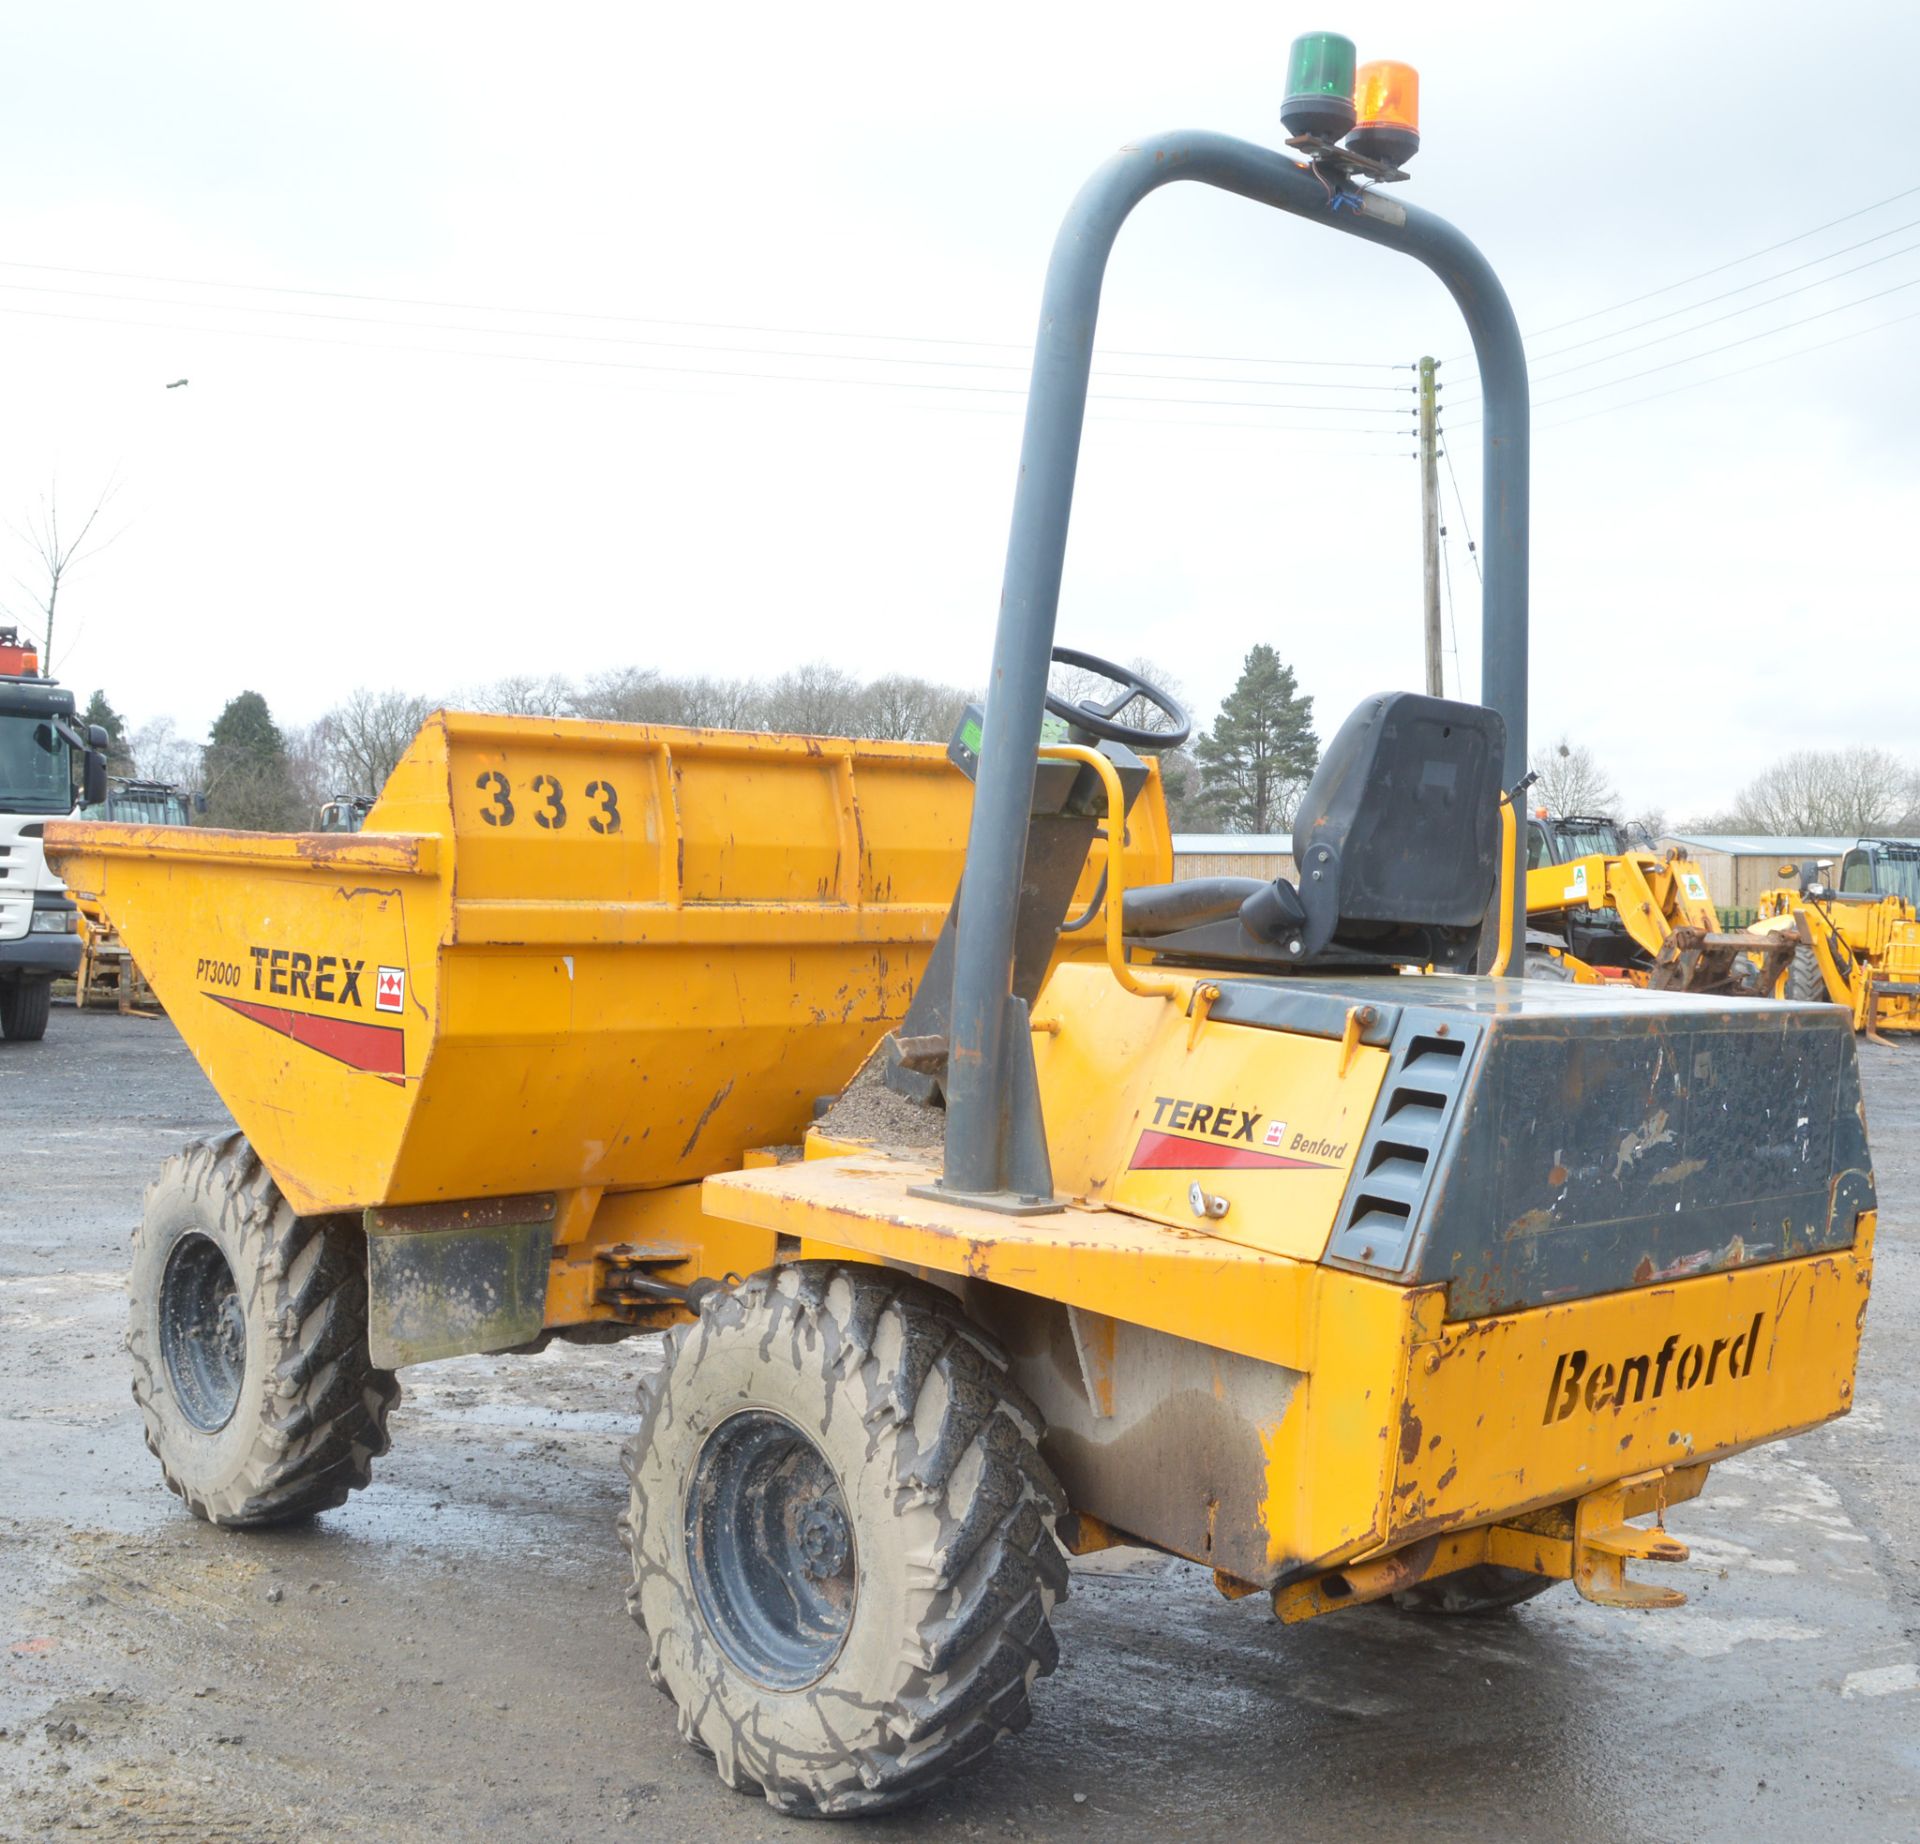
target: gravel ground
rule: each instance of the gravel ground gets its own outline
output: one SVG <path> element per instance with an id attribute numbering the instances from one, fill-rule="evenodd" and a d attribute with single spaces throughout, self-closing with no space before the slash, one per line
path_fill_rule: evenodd
<path id="1" fill-rule="evenodd" d="M 639 1637 L 623 1610 L 618 1451 L 649 1342 L 413 1369 L 375 1488 L 301 1530 L 238 1536 L 201 1525 L 162 1489 L 131 1408 L 122 1338 L 125 1240 L 159 1160 L 227 1117 L 168 1024 L 58 1010 L 46 1042 L 0 1052 L 0 1838 L 217 1840 L 766 1839 L 825 1835 L 721 1789 L 644 1680 Z M 1663 1616 L 1610 1615 L 1561 1589 L 1508 1616 L 1430 1623 L 1371 1608 L 1283 1631 L 1256 1601 L 1223 1603 L 1199 1570 L 1124 1551 L 1081 1568 L 1059 1619 L 1064 1665 L 1038 1692 L 1034 1724 L 971 1779 L 910 1814 L 864 1824 L 860 1837 L 1692 1840 L 1847 1836 L 1851 1844 L 1920 1836 L 1920 1482 L 1914 1365 L 1920 1304 L 1920 1052 L 1862 1048 L 1882 1203 L 1878 1269 L 1856 1412 L 1841 1424 L 1718 1467 L 1704 1497 L 1673 1516 L 1695 1559 L 1676 1573 L 1692 1604 Z"/>

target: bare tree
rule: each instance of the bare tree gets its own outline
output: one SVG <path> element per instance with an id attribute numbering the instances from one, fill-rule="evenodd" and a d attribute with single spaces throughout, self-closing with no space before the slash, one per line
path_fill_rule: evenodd
<path id="1" fill-rule="evenodd" d="M 656 723 L 680 721 L 677 712 L 683 700 L 678 684 L 651 668 L 626 667 L 603 671 L 592 675 L 574 695 L 573 710 L 577 716 L 601 721 Z"/>
<path id="2" fill-rule="evenodd" d="M 970 700 L 966 691 L 909 675 L 893 674 L 869 682 L 857 701 L 855 724 L 859 735 L 885 740 L 947 741 Z"/>
<path id="3" fill-rule="evenodd" d="M 1564 734 L 1555 744 L 1533 751 L 1528 765 L 1538 778 L 1533 789 L 1536 803 L 1545 805 L 1554 815 L 1610 816 L 1618 806 L 1621 796 L 1589 747 L 1571 744 Z"/>
<path id="4" fill-rule="evenodd" d="M 302 829 L 317 825 L 321 807 L 338 793 L 363 791 L 358 782 L 345 789 L 341 784 L 342 771 L 338 765 L 331 713 L 302 728 L 289 728 L 284 734 L 286 780 L 293 794 L 291 809 L 297 817 L 291 823 Z"/>
<path id="5" fill-rule="evenodd" d="M 811 735 L 845 735 L 857 728 L 857 716 L 865 689 L 850 675 L 830 665 L 815 662 L 784 673 L 768 687 L 763 717 L 766 730 Z"/>
<path id="6" fill-rule="evenodd" d="M 678 714 L 667 721 L 697 727 L 742 730 L 755 730 L 773 727 L 766 722 L 767 687 L 761 682 L 750 678 L 736 679 L 702 677 L 674 682 L 679 700 Z"/>
<path id="7" fill-rule="evenodd" d="M 361 687 L 317 723 L 320 762 L 328 777 L 338 784 L 326 792 L 378 794 L 437 701 L 395 690 L 377 691 Z"/>
<path id="8" fill-rule="evenodd" d="M 54 676 L 54 642 L 59 596 L 66 579 L 78 566 L 108 546 L 118 534 L 94 535 L 97 523 L 117 489 L 118 481 L 110 478 L 83 517 L 62 522 L 56 481 L 41 497 L 37 510 L 11 529 L 32 555 L 32 581 L 16 574 L 14 582 L 32 601 L 41 631 L 42 676 Z"/>
<path id="9" fill-rule="evenodd" d="M 1914 771 L 1888 750 L 1863 746 L 1839 751 L 1800 750 L 1783 757 L 1739 791 L 1728 819 L 1729 829 L 1777 835 L 1859 835 L 1894 830 L 1920 802 Z"/>
<path id="10" fill-rule="evenodd" d="M 513 673 L 468 695 L 473 708 L 498 714 L 552 717 L 569 715 L 573 712 L 575 695 L 571 682 L 559 675 L 538 676 Z"/>
<path id="11" fill-rule="evenodd" d="M 191 791 L 203 788 L 202 746 L 178 734 L 170 717 L 161 716 L 142 726 L 131 735 L 129 742 L 134 774 L 141 778 L 166 782 Z"/>

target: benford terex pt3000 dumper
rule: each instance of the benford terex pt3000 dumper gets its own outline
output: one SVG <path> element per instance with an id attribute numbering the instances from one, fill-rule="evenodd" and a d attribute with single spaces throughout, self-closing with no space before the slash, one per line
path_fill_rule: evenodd
<path id="1" fill-rule="evenodd" d="M 951 749 L 440 715 L 426 725 L 359 834 L 279 837 L 50 823 L 48 853 L 113 918 L 239 1124 L 163 1167 L 134 1242 L 131 1336 L 136 1396 L 169 1485 L 205 1518 L 256 1527 L 336 1505 L 371 1476 L 405 1364 L 570 1335 L 669 1332 L 627 1450 L 629 1595 L 651 1674 L 726 1781 L 800 1814 L 874 1811 L 925 1790 L 1027 1723 L 1071 1549 L 1154 1544 L 1294 1620 L 1385 1598 L 1441 1612 L 1508 1605 L 1562 1582 L 1611 1607 L 1674 1605 L 1640 1568 L 1686 1555 L 1663 1521 L 1720 1457 L 1846 1412 L 1869 1282 L 1874 1203 L 1850 1022 L 1838 1008 L 1571 986 L 1472 974 L 1491 909 L 1502 964 L 1518 932 L 1519 879 L 1495 894 L 1503 795 L 1524 762 L 1528 398 L 1518 330 L 1496 277 L 1466 240 L 1314 142 L 1301 158 L 1194 132 L 1123 148 L 1075 202 L 1049 274 L 988 700 Z M 1100 282 L 1109 246 L 1135 202 L 1174 180 L 1212 185 L 1424 262 L 1463 309 L 1486 383 L 1485 708 L 1406 694 L 1369 698 L 1332 740 L 1298 821 L 1299 882 L 1168 884 L 1164 807 L 1127 703 L 1168 698 L 1116 671 L 1116 698 L 1064 708 L 1072 740 L 1042 746 L 1042 712 Z"/>

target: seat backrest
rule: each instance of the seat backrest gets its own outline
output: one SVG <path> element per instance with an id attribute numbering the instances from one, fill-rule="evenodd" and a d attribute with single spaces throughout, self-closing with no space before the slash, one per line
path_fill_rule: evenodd
<path id="1" fill-rule="evenodd" d="M 1376 952 L 1395 936 L 1418 930 L 1478 931 L 1492 897 L 1498 870 L 1504 722 L 1486 707 L 1404 692 L 1370 696 L 1351 714 L 1328 745 L 1298 813 L 1293 844 L 1305 917 L 1305 957 L 1333 944 Z"/>

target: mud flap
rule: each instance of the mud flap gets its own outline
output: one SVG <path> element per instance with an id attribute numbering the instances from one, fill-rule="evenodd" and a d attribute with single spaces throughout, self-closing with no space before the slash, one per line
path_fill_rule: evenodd
<path id="1" fill-rule="evenodd" d="M 389 1369 L 446 1357 L 508 1349 L 532 1341 L 543 1329 L 556 1200 L 549 1194 L 439 1205 L 368 1210 L 366 1218 L 369 1276 L 368 1338 L 373 1363 Z"/>

